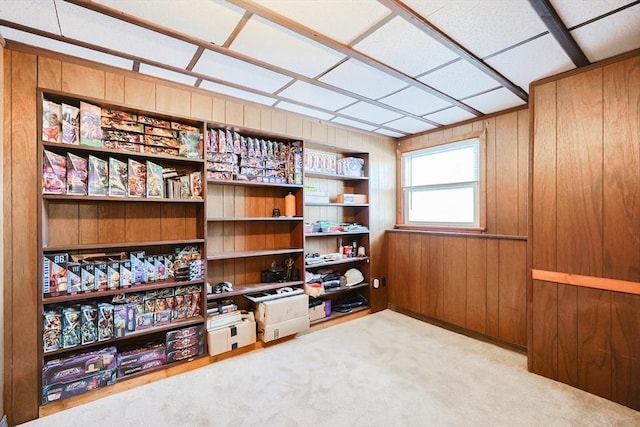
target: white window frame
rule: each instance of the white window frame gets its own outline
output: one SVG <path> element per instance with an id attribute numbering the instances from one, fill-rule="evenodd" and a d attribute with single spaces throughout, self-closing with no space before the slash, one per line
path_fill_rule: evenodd
<path id="1" fill-rule="evenodd" d="M 400 207 L 398 219 L 398 226 L 402 228 L 415 228 L 440 231 L 469 232 L 475 233 L 485 231 L 486 203 L 485 189 L 486 147 L 485 131 L 481 131 L 434 145 L 419 147 L 414 147 L 405 151 L 399 150 L 398 160 L 400 168 L 399 181 L 400 190 L 398 200 Z M 410 178 L 409 161 L 419 156 L 447 151 L 452 149 L 468 147 L 477 143 L 477 155 L 478 177 L 476 181 L 433 185 L 411 185 L 407 182 Z M 455 188 L 472 188 L 474 192 L 474 219 L 473 223 L 447 222 L 421 222 L 409 220 L 409 207 L 411 192 L 427 189 L 453 189 Z"/>

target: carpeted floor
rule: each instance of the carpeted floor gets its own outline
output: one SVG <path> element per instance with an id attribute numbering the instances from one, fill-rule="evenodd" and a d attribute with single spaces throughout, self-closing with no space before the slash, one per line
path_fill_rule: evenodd
<path id="1" fill-rule="evenodd" d="M 183 374 L 117 394 L 24 424 L 30 427 L 51 426 L 305 426 L 640 426 L 640 413 L 628 408 L 587 393 L 527 372 L 525 356 L 439 328 L 392 311 L 388 310 L 301 336 L 278 345 L 232 358 Z"/>

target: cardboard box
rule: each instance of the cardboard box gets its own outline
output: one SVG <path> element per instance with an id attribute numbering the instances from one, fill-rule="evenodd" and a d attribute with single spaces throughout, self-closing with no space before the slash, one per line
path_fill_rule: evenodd
<path id="1" fill-rule="evenodd" d="M 293 296 L 260 302 L 255 311 L 256 320 L 265 324 L 270 325 L 283 322 L 290 319 L 299 318 L 303 316 L 308 316 L 308 295 L 304 294 L 298 294 Z"/>
<path id="2" fill-rule="evenodd" d="M 213 356 L 242 347 L 252 344 L 256 342 L 256 321 L 245 320 L 238 324 L 211 331 L 207 333 L 209 355 Z"/>
<path id="3" fill-rule="evenodd" d="M 310 325 L 309 316 L 307 313 L 306 315 L 281 322 L 273 324 L 266 324 L 262 322 L 258 322 L 258 336 L 264 343 L 271 341 L 307 330 Z"/>
<path id="4" fill-rule="evenodd" d="M 312 321 L 318 320 L 322 319 L 326 317 L 325 304 L 324 300 L 321 304 L 309 308 L 309 320 Z"/>
<path id="5" fill-rule="evenodd" d="M 360 203 L 364 204 L 368 203 L 367 200 L 367 195 L 361 194 L 338 194 L 337 197 L 336 202 L 339 203 L 349 203 L 360 204 Z"/>
<path id="6" fill-rule="evenodd" d="M 94 374 L 100 371 L 108 370 L 116 368 L 116 359 L 117 351 L 115 347 L 108 347 L 101 350 L 81 354 L 61 359 L 57 359 L 46 362 L 42 369 L 42 385 L 48 385 L 65 383 L 77 380 Z"/>
<path id="7" fill-rule="evenodd" d="M 42 393 L 42 403 L 45 404 L 65 398 L 83 393 L 90 390 L 95 389 L 114 384 L 117 378 L 115 369 L 109 369 L 97 373 L 74 381 L 63 383 L 43 386 Z"/>

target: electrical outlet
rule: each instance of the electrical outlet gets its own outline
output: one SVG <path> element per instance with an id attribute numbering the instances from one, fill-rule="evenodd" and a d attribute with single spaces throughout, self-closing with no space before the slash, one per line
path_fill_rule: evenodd
<path id="1" fill-rule="evenodd" d="M 373 288 L 378 289 L 380 285 L 380 283 L 379 279 L 375 278 L 373 281 Z"/>

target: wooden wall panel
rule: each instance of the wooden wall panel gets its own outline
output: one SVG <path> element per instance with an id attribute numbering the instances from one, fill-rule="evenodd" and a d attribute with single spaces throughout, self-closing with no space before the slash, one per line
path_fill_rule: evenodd
<path id="1" fill-rule="evenodd" d="M 603 130 L 604 160 L 603 209 L 603 276 L 611 278 L 640 282 L 640 184 L 640 118 L 640 57 L 604 67 L 604 111 Z"/>
<path id="2" fill-rule="evenodd" d="M 40 315 L 35 302 L 39 299 L 37 272 L 37 239 L 34 239 L 38 214 L 38 199 L 41 188 L 24 184 L 38 182 L 36 165 L 38 160 L 37 144 L 36 90 L 37 59 L 34 55 L 12 52 L 9 71 L 11 84 L 10 98 L 11 106 L 4 114 L 11 114 L 10 164 L 3 164 L 13 172 L 10 181 L 2 183 L 11 195 L 11 243 L 4 249 L 10 253 L 11 274 L 3 285 L 11 287 L 9 300 L 5 301 L 5 306 L 14 305 L 20 309 L 7 312 L 8 317 L 4 319 L 5 331 L 10 341 L 6 346 L 8 351 L 5 355 L 9 369 L 4 373 L 10 376 L 5 384 L 5 407 L 10 415 L 8 421 L 11 425 L 22 423 L 36 417 L 38 413 L 38 400 L 33 398 L 38 396 L 38 341 L 35 337 L 40 336 L 37 319 Z"/>
<path id="3" fill-rule="evenodd" d="M 62 83 L 62 64 L 60 60 L 58 60 L 42 57 L 38 57 L 38 87 L 60 91 Z"/>
<path id="4" fill-rule="evenodd" d="M 471 330 L 484 334 L 486 333 L 487 301 L 487 257 L 486 240 L 477 238 L 468 238 L 466 242 L 467 246 L 466 283 L 466 327 Z"/>
<path id="5" fill-rule="evenodd" d="M 526 246 L 522 241 L 502 240 L 499 244 L 499 318 L 499 337 L 508 342 L 523 346 L 526 346 L 526 291 L 525 287 L 526 281 Z"/>
<path id="6" fill-rule="evenodd" d="M 150 81 L 125 76 L 124 79 L 125 90 L 124 95 L 124 101 L 126 105 L 152 111 L 155 110 L 156 92 L 156 85 Z"/>
<path id="7" fill-rule="evenodd" d="M 485 225 L 487 233 L 497 233 L 497 212 L 498 208 L 497 201 L 497 175 L 496 167 L 497 163 L 496 142 L 496 117 L 484 120 L 487 131 L 486 146 L 486 223 Z"/>
<path id="8" fill-rule="evenodd" d="M 557 130 L 558 140 L 557 163 L 557 220 L 558 236 L 557 269 L 564 272 L 595 276 L 602 275 L 602 171 L 603 167 L 602 120 L 602 69 L 596 69 L 558 81 L 557 86 Z"/>
<path id="9" fill-rule="evenodd" d="M 532 334 L 532 338 L 528 345 L 528 353 L 532 363 L 532 371 L 541 375 L 554 379 L 558 379 L 558 325 L 557 321 L 558 317 L 558 285 L 554 283 L 544 282 L 534 280 L 532 284 L 533 290 L 533 297 L 531 309 L 532 313 L 531 320 L 533 323 Z"/>
<path id="10" fill-rule="evenodd" d="M 98 240 L 98 204 L 94 202 L 89 202 L 85 203 L 80 203 L 78 209 L 79 209 L 78 218 L 79 218 L 78 225 L 78 244 L 95 244 Z"/>
<path id="11" fill-rule="evenodd" d="M 442 319 L 453 324 L 464 327 L 466 326 L 466 265 L 467 261 L 466 256 L 466 239 L 455 237 L 444 237 L 443 264 L 443 314 Z"/>
<path id="12" fill-rule="evenodd" d="M 442 318 L 444 314 L 443 304 L 444 302 L 444 238 L 440 236 L 429 236 L 429 251 L 428 270 L 426 274 L 428 283 L 427 290 L 428 294 L 427 299 L 427 315 L 434 318 Z M 389 285 L 394 287 L 394 284 Z"/>
<path id="13" fill-rule="evenodd" d="M 113 74 L 115 73 L 105 72 L 105 101 L 112 102 L 120 104 L 124 104 L 125 79 L 123 75 Z"/>
<path id="14" fill-rule="evenodd" d="M 87 97 L 103 99 L 105 94 L 105 71 L 95 69 L 72 63 L 62 62 L 62 81 L 61 85 L 62 91 Z"/>
<path id="15" fill-rule="evenodd" d="M 533 137 L 535 141 L 533 145 L 532 173 L 535 178 L 531 185 L 532 189 L 532 262 L 533 268 L 556 271 L 556 243 L 557 239 L 556 218 L 557 203 L 556 186 L 556 161 L 557 153 L 556 130 L 557 115 L 556 96 L 556 82 L 551 82 L 534 88 L 533 93 L 534 104 L 533 125 Z"/>
<path id="16" fill-rule="evenodd" d="M 529 132 L 529 109 L 518 111 L 518 190 L 518 230 L 517 234 L 521 236 L 528 236 L 528 215 L 529 185 L 529 161 L 530 155 Z"/>
<path id="17" fill-rule="evenodd" d="M 162 112 L 187 117 L 191 115 L 191 94 L 188 90 L 180 89 L 174 87 L 157 84 L 156 87 L 156 110 Z"/>
<path id="18" fill-rule="evenodd" d="M 244 126 L 256 129 L 260 129 L 261 125 L 261 120 L 260 109 L 256 107 L 244 105 Z"/>
<path id="19" fill-rule="evenodd" d="M 499 241 L 491 239 L 487 241 L 487 297 L 487 335 L 498 338 L 499 334 L 499 278 L 500 262 Z"/>
<path id="20" fill-rule="evenodd" d="M 558 328 L 558 380 L 567 384 L 578 387 L 578 323 L 578 319 L 577 312 L 578 308 L 577 299 L 577 288 L 572 286 L 558 285 L 558 316 L 557 320 Z"/>
<path id="21" fill-rule="evenodd" d="M 104 204 L 104 203 L 97 206 L 98 217 L 97 226 L 97 241 L 104 243 L 114 243 L 127 241 L 125 232 L 126 228 L 125 203 L 114 203 Z"/>
<path id="22" fill-rule="evenodd" d="M 611 310 L 612 328 L 611 338 L 612 364 L 612 400 L 640 411 L 640 309 L 640 296 L 617 293 L 612 293 L 611 298 L 612 306 Z"/>
<path id="23" fill-rule="evenodd" d="M 402 263 L 405 268 L 401 271 L 405 272 L 403 279 L 407 282 L 404 286 L 406 290 L 403 294 L 402 306 L 416 312 L 420 311 L 421 300 L 420 296 L 421 292 L 421 280 L 423 273 L 423 263 L 418 260 L 423 260 L 422 249 L 422 240 L 420 235 L 412 235 L 409 239 L 407 247 L 400 249 L 399 255 L 403 257 Z"/>
<path id="24" fill-rule="evenodd" d="M 191 93 L 191 116 L 196 119 L 209 121 L 212 120 L 213 100 L 211 96 L 204 95 L 196 92 Z"/>
<path id="25" fill-rule="evenodd" d="M 582 389 L 606 398 L 611 398 L 611 352 L 610 343 L 611 321 L 611 292 L 594 289 L 577 288 L 578 298 L 577 325 L 578 335 L 578 385 Z"/>
<path id="26" fill-rule="evenodd" d="M 506 235 L 518 235 L 518 212 L 519 208 L 518 199 L 519 190 L 518 185 L 518 166 L 519 162 L 518 155 L 518 112 L 512 112 L 495 118 L 496 127 L 495 150 L 496 155 L 495 164 L 495 197 L 496 209 L 495 213 L 496 221 L 495 233 Z"/>

